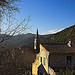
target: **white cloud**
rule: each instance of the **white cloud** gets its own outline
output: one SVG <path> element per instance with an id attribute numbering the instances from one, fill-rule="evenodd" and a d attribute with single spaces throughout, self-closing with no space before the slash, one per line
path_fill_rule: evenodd
<path id="1" fill-rule="evenodd" d="M 49 30 L 48 32 L 51 34 L 52 34 L 62 31 L 64 28 L 60 29 Z"/>
<path id="2" fill-rule="evenodd" d="M 49 32 L 44 32 L 41 34 L 39 35 L 43 35 L 54 34 L 63 30 L 64 28 L 60 29 L 56 29 L 47 31 Z"/>
<path id="3" fill-rule="evenodd" d="M 39 34 L 42 35 L 48 35 L 48 33 L 41 33 L 43 34 Z"/>

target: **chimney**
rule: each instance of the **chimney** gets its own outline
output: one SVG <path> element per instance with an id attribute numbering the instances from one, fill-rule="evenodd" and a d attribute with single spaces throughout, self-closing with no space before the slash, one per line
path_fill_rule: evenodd
<path id="1" fill-rule="evenodd" d="M 70 39 L 67 45 L 70 47 L 72 47 L 72 43 Z"/>

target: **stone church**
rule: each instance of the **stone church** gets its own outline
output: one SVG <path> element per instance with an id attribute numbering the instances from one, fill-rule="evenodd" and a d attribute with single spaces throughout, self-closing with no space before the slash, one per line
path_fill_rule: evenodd
<path id="1" fill-rule="evenodd" d="M 68 40 L 70 41 L 66 44 L 59 43 L 61 44 L 55 43 L 40 43 L 38 34 L 38 30 L 37 29 L 37 34 L 35 39 L 34 42 L 34 51 L 36 55 L 36 59 L 34 63 L 32 63 L 32 75 L 56 75 L 56 71 L 63 70 L 65 70 L 67 68 L 71 69 L 75 69 L 75 46 L 72 45 L 71 40 Z"/>

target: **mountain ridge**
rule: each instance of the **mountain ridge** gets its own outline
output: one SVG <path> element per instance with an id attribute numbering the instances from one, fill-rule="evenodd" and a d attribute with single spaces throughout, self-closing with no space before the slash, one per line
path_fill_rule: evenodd
<path id="1" fill-rule="evenodd" d="M 70 40 L 72 40 L 72 41 L 75 45 L 75 25 L 71 26 L 55 34 L 53 34 L 45 39 L 41 40 L 41 42 L 46 43 L 66 43 Z"/>
<path id="2" fill-rule="evenodd" d="M 70 40 L 68 39 L 71 39 L 75 45 L 75 25 L 74 25 L 72 26 L 71 26 L 67 28 L 66 28 L 63 30 L 59 32 L 54 34 L 40 35 L 39 34 L 40 43 L 66 43 Z M 8 42 L 11 46 L 16 47 L 26 45 L 33 47 L 35 35 L 37 34 L 28 33 L 26 34 L 24 34 L 13 36 L 8 40 L 7 39 L 6 44 Z"/>

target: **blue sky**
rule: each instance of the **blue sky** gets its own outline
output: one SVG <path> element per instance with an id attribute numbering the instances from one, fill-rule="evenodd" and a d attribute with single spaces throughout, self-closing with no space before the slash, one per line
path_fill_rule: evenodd
<path id="1" fill-rule="evenodd" d="M 18 5 L 20 9 L 20 14 L 19 12 L 18 18 L 22 17 L 23 18 L 28 17 L 26 16 L 31 15 L 31 20 L 29 24 L 32 25 L 32 31 L 29 31 L 29 33 L 36 33 L 37 27 L 39 31 L 39 34 L 51 34 L 62 30 L 63 29 L 73 25 L 74 23 L 75 25 L 75 0 L 22 0 L 22 2 L 19 2 Z"/>

